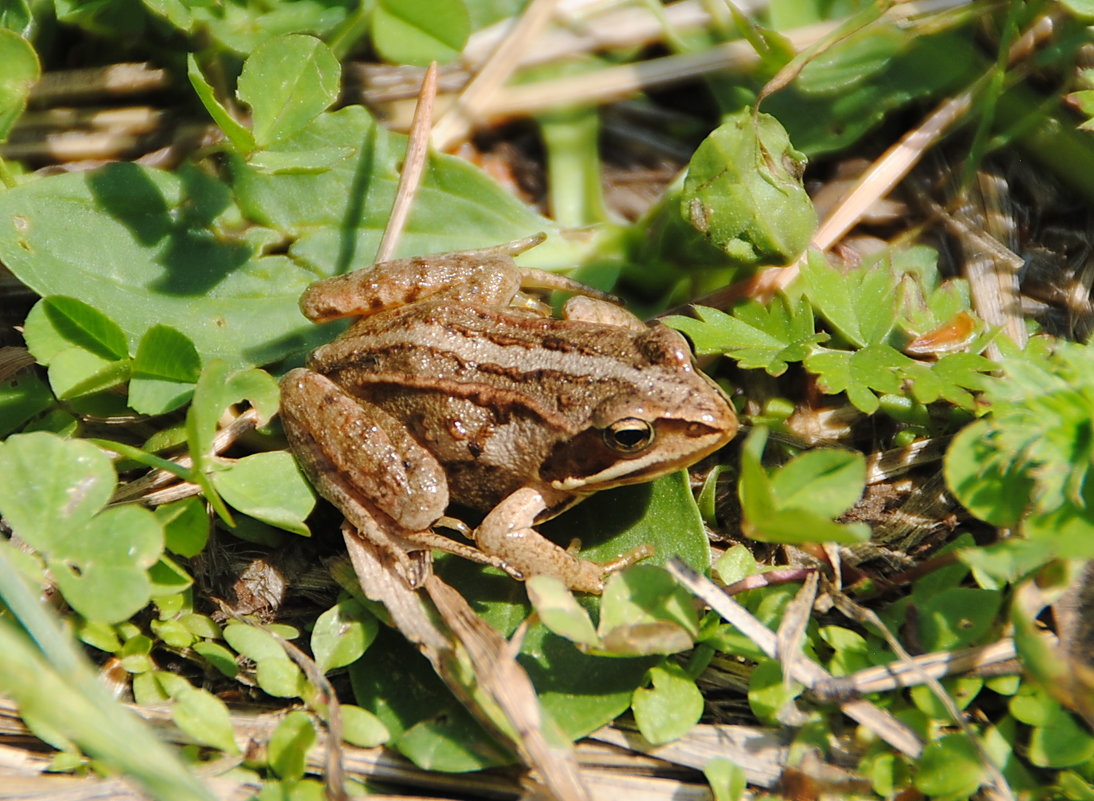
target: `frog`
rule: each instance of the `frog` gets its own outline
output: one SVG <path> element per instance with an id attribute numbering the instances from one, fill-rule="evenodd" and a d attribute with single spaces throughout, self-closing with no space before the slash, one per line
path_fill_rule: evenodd
<path id="1" fill-rule="evenodd" d="M 517 579 L 551 575 L 576 592 L 600 593 L 610 575 L 652 553 L 643 546 L 606 563 L 592 562 L 542 535 L 535 527 L 598 491 L 655 479 L 691 465 L 726 445 L 738 431 L 738 420 L 728 396 L 697 367 L 684 336 L 659 322 L 645 323 L 611 296 L 557 273 L 518 267 L 513 258 L 543 240 L 540 235 L 484 249 L 389 261 L 311 284 L 300 298 L 301 313 L 316 324 L 352 317 L 348 329 L 282 378 L 280 414 L 290 449 L 317 492 L 339 509 L 363 537 L 397 543 L 408 551 L 441 550 L 498 567 Z M 556 314 L 541 297 L 552 290 L 571 296 Z M 456 507 L 482 516 L 473 527 L 449 512 Z"/>

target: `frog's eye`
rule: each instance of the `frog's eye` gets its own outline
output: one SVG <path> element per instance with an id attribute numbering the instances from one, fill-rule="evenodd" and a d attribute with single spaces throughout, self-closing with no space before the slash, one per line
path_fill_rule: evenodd
<path id="1" fill-rule="evenodd" d="M 650 423 L 638 418 L 629 417 L 614 422 L 603 430 L 603 438 L 606 445 L 614 451 L 624 454 L 631 454 L 639 452 L 649 446 L 654 441 L 654 430 Z"/>

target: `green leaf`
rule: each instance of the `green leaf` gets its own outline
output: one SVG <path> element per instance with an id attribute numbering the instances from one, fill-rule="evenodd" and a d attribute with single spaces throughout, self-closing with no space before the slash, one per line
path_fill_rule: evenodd
<path id="1" fill-rule="evenodd" d="M 637 725 L 644 738 L 654 744 L 667 743 L 682 736 L 698 723 L 704 706 L 703 697 L 694 681 L 678 663 L 666 661 L 649 669 L 648 674 L 652 687 L 648 688 L 641 687 L 635 690 L 632 707 Z"/>
<path id="2" fill-rule="evenodd" d="M 316 739 L 315 729 L 307 713 L 298 710 L 288 713 L 271 736 L 268 747 L 268 761 L 270 766 L 283 780 L 299 780 L 304 776 L 306 765 L 306 756 Z"/>
<path id="3" fill-rule="evenodd" d="M 862 523 L 840 524 L 829 519 L 841 513 L 861 495 L 865 480 L 865 468 L 861 456 L 838 451 L 817 451 L 804 454 L 769 476 L 762 466 L 761 458 L 767 434 L 765 429 L 757 428 L 749 435 L 741 454 L 741 473 L 738 489 L 743 516 L 742 529 L 747 536 L 760 541 L 796 544 L 814 542 L 854 543 L 869 540 L 870 529 Z"/>
<path id="4" fill-rule="evenodd" d="M 88 442 L 67 440 L 42 432 L 12 436 L 0 446 L 0 485 L 5 488 L 0 494 L 0 511 L 9 526 L 30 546 L 43 553 L 50 553 L 65 533 L 86 524 L 108 501 L 115 488 L 116 478 L 112 465 L 104 453 Z"/>
<path id="5" fill-rule="evenodd" d="M 744 768 L 723 757 L 713 757 L 703 767 L 703 772 L 711 788 L 715 801 L 740 801 L 744 793 L 747 783 L 746 774 Z"/>
<path id="6" fill-rule="evenodd" d="M 829 394 L 845 393 L 852 404 L 865 413 L 872 414 L 881 406 L 876 394 L 898 394 L 901 390 L 902 370 L 915 363 L 888 345 L 879 344 L 867 346 L 853 352 L 819 349 L 805 358 L 804 362 L 807 369 L 818 375 L 818 384 L 823 391 Z"/>
<path id="7" fill-rule="evenodd" d="M 343 727 L 343 736 L 346 742 L 362 748 L 373 748 L 388 742 L 390 734 L 380 719 L 372 713 L 358 706 L 343 704 L 341 708 Z"/>
<path id="8" fill-rule="evenodd" d="M 244 401 L 250 401 L 258 412 L 261 421 L 267 420 L 276 412 L 278 400 L 277 384 L 269 374 L 257 369 L 233 372 L 225 362 L 217 360 L 207 365 L 198 379 L 192 404 L 187 415 L 187 436 L 196 469 L 212 452 L 213 441 L 217 428 L 217 422 L 228 406 Z"/>
<path id="9" fill-rule="evenodd" d="M 802 270 L 807 294 L 815 309 L 851 344 L 860 347 L 881 344 L 890 332 L 897 317 L 895 279 L 889 271 L 861 268 L 844 273 L 832 267 L 821 252 L 812 250 Z"/>
<path id="10" fill-rule="evenodd" d="M 309 536 L 310 532 L 305 522 L 315 505 L 315 495 L 310 485 L 300 471 L 293 457 L 286 450 L 253 454 L 236 461 L 228 467 L 212 474 L 213 484 L 226 502 L 243 513 L 274 526 L 304 536 Z"/>
<path id="11" fill-rule="evenodd" d="M 984 769 L 974 744 L 963 734 L 948 734 L 928 742 L 919 758 L 914 779 L 915 787 L 927 795 L 948 798 L 965 798 L 975 792 L 982 782 Z"/>
<path id="12" fill-rule="evenodd" d="M 599 641 L 596 631 L 587 613 L 579 604 L 567 587 L 557 578 L 550 576 L 532 576 L 525 583 L 529 598 L 539 618 L 549 630 L 573 642 L 585 645 L 596 645 Z"/>
<path id="13" fill-rule="evenodd" d="M 319 670 L 324 673 L 353 663 L 366 651 L 376 637 L 379 626 L 377 619 L 358 600 L 344 599 L 320 615 L 316 621 L 311 637 L 312 652 Z"/>
<path id="14" fill-rule="evenodd" d="M 271 634 L 255 626 L 239 623 L 232 623 L 225 627 L 223 633 L 225 640 L 239 653 L 257 662 L 273 659 L 288 659 L 282 647 Z"/>
<path id="15" fill-rule="evenodd" d="M 233 187 L 246 214 L 255 221 L 279 232 L 290 241 L 289 257 L 312 270 L 312 280 L 368 266 L 379 245 L 399 180 L 399 167 L 405 151 L 405 138 L 378 128 L 361 106 L 352 106 L 322 115 L 295 138 L 263 150 L 264 159 L 275 153 L 286 158 L 303 153 L 328 152 L 332 148 L 345 149 L 354 156 L 320 171 L 268 174 L 239 159 L 232 161 Z M 558 231 L 554 223 L 534 213 L 465 160 L 433 154 L 428 159 L 426 172 L 396 257 L 485 247 L 543 231 Z M 521 262 L 530 266 L 550 266 L 548 242 L 523 256 Z M 295 304 L 301 290 L 297 289 L 292 299 L 296 318 Z"/>
<path id="16" fill-rule="evenodd" d="M 682 216 L 735 264 L 749 266 L 786 263 L 804 250 L 816 226 L 816 212 L 800 181 L 806 162 L 804 155 L 793 148 L 785 131 L 776 119 L 766 114 L 755 115 L 747 108 L 732 115 L 702 142 L 691 158 L 680 202 Z"/>
<path id="17" fill-rule="evenodd" d="M 769 725 L 778 725 L 777 715 L 784 706 L 792 702 L 801 694 L 803 687 L 795 681 L 784 681 L 782 665 L 778 661 L 771 659 L 764 659 L 757 664 L 749 678 L 748 700 L 750 708 L 759 720 Z"/>
<path id="18" fill-rule="evenodd" d="M 188 53 L 187 58 L 187 76 L 196 93 L 213 120 L 238 152 L 246 154 L 254 149 L 255 141 L 252 132 L 237 121 L 215 96 L 215 91 L 201 72 L 193 53 Z"/>
<path id="19" fill-rule="evenodd" d="M 25 371 L 12 380 L 0 383 L 0 437 L 4 437 L 23 426 L 25 423 L 52 406 L 54 397 L 46 385 L 34 372 Z"/>
<path id="20" fill-rule="evenodd" d="M 48 370 L 51 387 L 60 400 L 69 400 L 82 397 L 122 384 L 131 374 L 131 363 L 128 359 L 116 361 L 107 360 L 81 348 L 73 347 L 60 352 L 52 360 Z"/>
<path id="21" fill-rule="evenodd" d="M 129 390 L 129 406 L 142 414 L 157 415 L 177 409 L 189 399 L 200 374 L 201 360 L 194 345 L 185 335 L 173 328 L 163 325 L 156 325 L 146 331 L 139 343 L 132 367 L 133 374 Z"/>
<path id="22" fill-rule="evenodd" d="M 653 565 L 641 564 L 610 577 L 604 590 L 598 632 L 604 648 L 609 652 L 632 656 L 673 653 L 691 648 L 698 633 L 698 622 L 692 596 L 663 569 Z"/>
<path id="23" fill-rule="evenodd" d="M 209 537 L 210 522 L 204 504 L 199 498 L 192 497 L 157 507 L 155 513 L 164 528 L 166 550 L 187 558 L 194 557 L 204 549 Z"/>
<path id="24" fill-rule="evenodd" d="M 174 703 L 171 708 L 172 719 L 181 730 L 201 744 L 216 748 L 227 754 L 238 754 L 239 750 L 235 740 L 230 713 L 224 702 L 207 691 L 186 685 L 170 693 Z"/>
<path id="25" fill-rule="evenodd" d="M 85 618 L 106 622 L 117 622 L 127 619 L 146 605 L 151 597 L 152 585 L 146 570 L 156 563 L 163 549 L 163 531 L 150 510 L 134 506 L 125 506 L 107 510 L 80 526 L 56 532 L 47 551 L 49 568 L 65 599 Z"/>
<path id="26" fill-rule="evenodd" d="M 0 142 L 6 140 L 13 126 L 24 111 L 31 87 L 37 82 L 40 72 L 38 57 L 33 46 L 25 39 L 14 31 L 0 28 L 0 62 L 5 66 L 0 75 Z"/>
<path id="27" fill-rule="evenodd" d="M 221 673 L 229 678 L 234 678 L 239 672 L 238 666 L 232 653 L 226 648 L 218 643 L 205 641 L 193 644 L 193 650 Z"/>
<path id="28" fill-rule="evenodd" d="M 967 37 L 950 33 L 909 37 L 889 25 L 867 25 L 861 32 L 833 43 L 821 53 L 812 54 L 798 81 L 766 98 L 764 108 L 783 122 L 798 147 L 811 156 L 837 151 L 847 147 L 878 125 L 889 114 L 916 99 L 941 94 L 964 85 L 983 69 L 981 58 Z"/>
<path id="29" fill-rule="evenodd" d="M 994 623 L 1002 601 L 1000 591 L 961 587 L 955 587 L 937 593 L 917 603 L 915 609 L 919 627 L 922 646 L 927 651 L 954 649 L 979 643 L 989 631 Z"/>
<path id="30" fill-rule="evenodd" d="M 944 470 L 947 485 L 961 503 L 977 517 L 998 526 L 1010 526 L 1015 524 L 1028 507 L 1034 482 L 1021 461 L 1002 452 L 994 442 L 999 436 L 988 419 L 982 419 L 962 429 L 950 444 L 945 457 Z"/>
<path id="31" fill-rule="evenodd" d="M 393 64 L 411 64 L 426 66 L 431 60 L 443 63 L 454 60 L 462 51 L 470 31 L 470 18 L 465 4 L 459 0 L 378 0 L 373 12 L 371 34 L 374 46 L 384 59 Z"/>
<path id="32" fill-rule="evenodd" d="M 129 354 L 127 339 L 121 328 L 110 318 L 95 308 L 75 298 L 55 295 L 41 299 L 31 310 L 26 321 L 25 336 L 29 350 L 41 364 L 48 365 L 62 353 L 77 348 L 88 352 L 104 361 L 111 362 L 127 358 Z"/>
<path id="33" fill-rule="evenodd" d="M 1052 768 L 1059 768 L 1083 765 L 1094 759 L 1094 738 L 1087 728 L 1078 723 L 1074 716 L 1057 704 L 1041 725 L 1035 727 L 1031 734 L 1029 744 L 1029 758 L 1031 763 L 1039 767 Z"/>
<path id="34" fill-rule="evenodd" d="M 785 509 L 794 508 L 807 509 L 819 515 L 832 518 L 841 515 L 861 498 L 866 478 L 865 458 L 858 452 L 827 448 L 809 451 L 798 456 L 773 472 L 772 485 L 779 507 Z"/>
<path id="35" fill-rule="evenodd" d="M 313 36 L 295 34 L 268 39 L 257 47 L 244 63 L 237 90 L 238 97 L 252 108 L 254 140 L 260 148 L 293 137 L 336 100 L 340 90 L 341 65 L 324 43 Z"/>
<path id="36" fill-rule="evenodd" d="M 826 334 L 815 332 L 811 308 L 802 297 L 793 307 L 785 296 L 780 295 L 767 307 L 751 302 L 737 308 L 732 316 L 716 309 L 696 305 L 695 312 L 700 319 L 671 315 L 662 319 L 665 323 L 687 334 L 699 355 L 724 354 L 738 361 L 740 367 L 748 369 L 763 369 L 773 376 L 783 375 L 789 362 L 801 361 L 812 350 L 812 346 L 828 338 Z"/>

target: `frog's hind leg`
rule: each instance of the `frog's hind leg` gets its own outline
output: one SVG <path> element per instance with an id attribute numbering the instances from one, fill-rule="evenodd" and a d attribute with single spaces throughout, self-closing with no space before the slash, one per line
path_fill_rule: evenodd
<path id="1" fill-rule="evenodd" d="M 433 455 L 415 440 L 402 424 L 378 407 L 350 396 L 324 375 L 304 369 L 296 369 L 287 374 L 281 382 L 281 417 L 292 450 L 302 469 L 319 492 L 349 516 L 346 505 L 370 505 L 391 518 L 400 529 L 413 532 L 428 529 L 443 513 L 448 504 L 448 490 L 444 471 Z"/>

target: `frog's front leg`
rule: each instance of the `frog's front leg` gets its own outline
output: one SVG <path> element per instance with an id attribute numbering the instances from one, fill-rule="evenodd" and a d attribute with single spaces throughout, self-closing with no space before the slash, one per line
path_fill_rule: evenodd
<path id="1" fill-rule="evenodd" d="M 475 542 L 484 553 L 500 558 L 511 569 L 526 579 L 535 575 L 549 575 L 557 578 L 574 590 L 593 593 L 601 592 L 608 575 L 649 556 L 653 552 L 647 547 L 640 547 L 609 563 L 599 564 L 581 558 L 545 538 L 532 527 L 537 517 L 547 510 L 566 502 L 570 496 L 550 490 L 523 488 L 508 496 L 487 515 L 474 532 Z"/>

